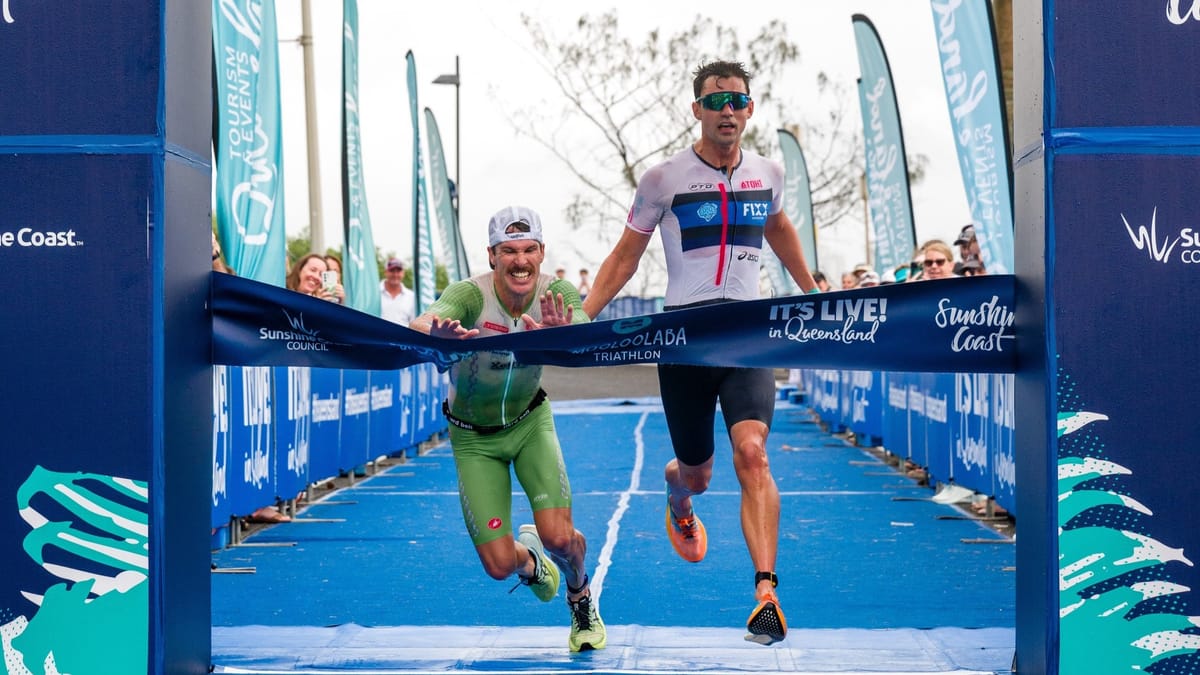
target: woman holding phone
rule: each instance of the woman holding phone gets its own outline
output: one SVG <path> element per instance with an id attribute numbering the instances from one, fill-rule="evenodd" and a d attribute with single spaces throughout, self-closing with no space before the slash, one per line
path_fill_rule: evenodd
<path id="1" fill-rule="evenodd" d="M 341 304 L 344 303 L 345 293 L 344 288 L 338 279 L 337 272 L 331 272 L 324 258 L 320 254 L 311 253 L 302 257 L 291 269 L 287 277 L 286 284 L 288 289 Z"/>

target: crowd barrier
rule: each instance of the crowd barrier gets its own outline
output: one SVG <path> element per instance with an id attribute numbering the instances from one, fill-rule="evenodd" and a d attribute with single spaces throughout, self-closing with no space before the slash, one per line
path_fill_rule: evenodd
<path id="1" fill-rule="evenodd" d="M 212 525 L 215 536 L 234 519 L 249 515 L 261 507 L 291 500 L 324 479 L 355 472 L 376 459 L 414 453 L 420 444 L 447 430 L 440 407 L 448 386 L 448 378 L 428 362 L 393 371 L 366 371 L 300 367 L 263 367 L 213 366 L 212 468 Z"/>
<path id="2" fill-rule="evenodd" d="M 911 373 L 802 369 L 799 392 L 821 420 L 837 431 L 852 430 L 864 445 L 883 447 L 886 451 L 926 469 L 931 485 L 953 484 L 987 496 L 1015 516 L 1014 400 L 1015 376 L 1011 374 L 971 374 Z"/>
<path id="3" fill-rule="evenodd" d="M 604 321 L 636 316 L 642 316 L 659 313 L 663 308 L 663 298 L 659 297 L 646 298 L 630 296 L 623 296 L 614 299 L 595 317 L 594 321 Z"/>

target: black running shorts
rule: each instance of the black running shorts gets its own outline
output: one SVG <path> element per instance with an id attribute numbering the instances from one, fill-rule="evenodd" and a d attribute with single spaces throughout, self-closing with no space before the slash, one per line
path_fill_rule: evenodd
<path id="1" fill-rule="evenodd" d="M 719 400 L 727 431 L 738 422 L 746 420 L 759 420 L 769 427 L 772 421 L 776 395 L 774 375 L 772 369 L 659 364 L 658 369 L 661 397 L 675 454 L 680 462 L 692 466 L 703 464 L 714 454 L 714 425 L 716 408 Z"/>

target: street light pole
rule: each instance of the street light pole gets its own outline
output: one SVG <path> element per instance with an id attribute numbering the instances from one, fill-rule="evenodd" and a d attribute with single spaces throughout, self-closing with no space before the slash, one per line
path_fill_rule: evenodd
<path id="1" fill-rule="evenodd" d="M 308 182 L 310 217 L 310 246 L 312 252 L 324 255 L 326 251 L 322 214 L 322 205 L 319 168 L 320 164 L 317 134 L 317 117 L 314 67 L 313 62 L 311 16 L 309 0 L 301 0 L 302 34 L 299 39 L 303 52 L 308 163 Z"/>
<path id="2" fill-rule="evenodd" d="M 460 121 L 460 88 L 459 55 L 455 56 L 455 70 L 453 74 L 444 74 L 437 77 L 432 83 L 453 85 L 455 89 L 455 176 L 454 207 L 456 220 L 459 220 L 459 206 L 461 190 L 460 172 L 461 168 Z"/>

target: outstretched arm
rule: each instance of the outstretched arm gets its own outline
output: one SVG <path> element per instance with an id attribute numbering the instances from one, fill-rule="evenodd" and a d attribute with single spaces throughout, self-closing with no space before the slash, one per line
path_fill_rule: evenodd
<path id="1" fill-rule="evenodd" d="M 648 245 L 652 235 L 641 233 L 627 226 L 620 239 L 600 267 L 590 291 L 583 302 L 583 310 L 589 317 L 593 318 L 600 313 L 603 309 L 624 286 L 637 270 L 640 260 Z"/>
<path id="2" fill-rule="evenodd" d="M 455 339 L 463 339 L 477 336 L 480 331 L 474 328 L 468 329 L 462 323 L 474 324 L 483 306 L 482 294 L 477 286 L 467 281 L 453 283 L 445 289 L 440 297 L 424 312 L 409 323 L 409 328 L 437 337 Z"/>
<path id="3" fill-rule="evenodd" d="M 783 210 L 769 216 L 764 229 L 764 235 L 771 248 L 803 292 L 810 292 L 816 289 L 816 283 L 812 276 L 803 253 L 803 249 L 794 226 Z"/>

